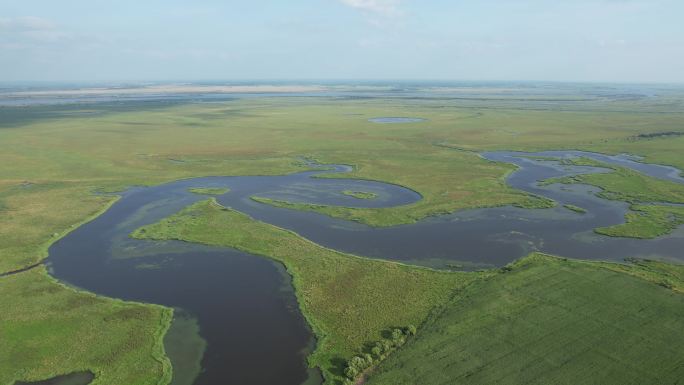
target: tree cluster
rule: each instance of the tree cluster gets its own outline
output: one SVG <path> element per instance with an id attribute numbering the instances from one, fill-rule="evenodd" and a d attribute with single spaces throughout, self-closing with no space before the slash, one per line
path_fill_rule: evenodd
<path id="1" fill-rule="evenodd" d="M 347 363 L 344 373 L 347 378 L 344 384 L 352 384 L 354 379 L 360 374 L 375 363 L 382 361 L 393 351 L 404 344 L 407 338 L 416 334 L 417 330 L 415 326 L 410 325 L 402 329 L 398 328 L 390 330 L 390 338 L 385 338 L 375 343 L 370 350 L 370 355 L 368 353 L 352 357 Z"/>

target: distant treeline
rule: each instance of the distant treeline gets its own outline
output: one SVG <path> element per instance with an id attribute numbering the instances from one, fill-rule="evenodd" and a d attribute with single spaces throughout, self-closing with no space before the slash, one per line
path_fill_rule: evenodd
<path id="1" fill-rule="evenodd" d="M 665 132 L 645 133 L 644 133 L 633 136 L 631 138 L 636 140 L 641 139 L 650 139 L 664 137 L 679 136 L 683 136 L 684 132 L 670 131 Z"/>

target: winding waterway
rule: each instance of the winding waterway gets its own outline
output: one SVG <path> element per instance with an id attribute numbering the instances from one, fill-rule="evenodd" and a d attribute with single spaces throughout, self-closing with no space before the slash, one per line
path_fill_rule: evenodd
<path id="1" fill-rule="evenodd" d="M 656 257 L 684 261 L 684 232 L 680 229 L 668 236 L 652 240 L 641 240 L 604 237 L 593 233 L 593 228 L 623 223 L 627 203 L 606 200 L 596 197 L 597 188 L 581 185 L 538 185 L 537 180 L 580 173 L 608 171 L 600 168 L 567 165 L 549 159 L 582 156 L 630 168 L 657 177 L 684 184 L 678 170 L 669 167 L 645 164 L 626 156 L 610 156 L 572 151 L 537 153 L 493 152 L 481 154 L 485 159 L 516 164 L 520 168 L 506 179 L 512 187 L 556 200 L 560 205 L 551 209 L 521 209 L 510 207 L 471 210 L 426 219 L 414 224 L 383 228 L 375 228 L 318 214 L 274 207 L 252 201 L 252 195 L 292 201 L 355 207 L 387 207 L 412 203 L 422 198 L 418 193 L 400 186 L 371 181 L 315 178 L 319 173 L 347 173 L 350 167 L 341 165 L 283 176 L 210 177 L 183 180 L 147 188 L 133 188 L 121 194 L 121 199 L 100 217 L 82 226 L 51 246 L 48 260 L 51 273 L 61 280 L 105 296 L 155 303 L 181 309 L 178 313 L 196 319 L 207 347 L 202 358 L 202 371 L 194 381 L 174 377 L 174 384 L 296 384 L 321 382 L 317 371 L 307 369 L 304 362 L 313 345 L 312 335 L 298 309 L 288 276 L 279 264 L 235 250 L 184 243 L 134 240 L 127 236 L 136 228 L 155 222 L 207 197 L 187 192 L 190 187 L 228 187 L 231 191 L 216 198 L 220 203 L 246 213 L 259 220 L 293 230 L 324 246 L 361 255 L 435 266 L 456 265 L 469 269 L 502 265 L 536 250 L 569 257 L 588 259 L 621 260 L 627 257 Z M 344 194 L 345 190 L 374 193 L 375 199 L 360 199 Z M 564 208 L 563 203 L 586 208 L 587 214 L 580 214 Z"/>

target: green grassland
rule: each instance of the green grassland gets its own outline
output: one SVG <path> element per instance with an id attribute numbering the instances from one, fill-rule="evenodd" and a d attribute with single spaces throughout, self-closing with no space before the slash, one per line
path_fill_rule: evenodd
<path id="1" fill-rule="evenodd" d="M 609 236 L 649 239 L 668 234 L 684 223 L 684 206 L 656 204 L 666 203 L 684 204 L 684 185 L 682 184 L 651 177 L 626 168 L 610 165 L 585 158 L 581 158 L 573 161 L 566 161 L 570 164 L 609 168 L 612 172 L 593 174 L 582 174 L 574 176 L 548 179 L 541 184 L 561 183 L 568 184 L 578 183 L 591 185 L 601 188 L 599 196 L 606 199 L 625 201 L 631 204 L 631 211 L 626 214 L 624 224 L 594 229 L 597 233 Z"/>
<path id="2" fill-rule="evenodd" d="M 353 256 L 322 247 L 303 238 L 292 232 L 255 220 L 244 214 L 221 206 L 214 199 L 197 203 L 162 221 L 136 230 L 132 236 L 138 238 L 165 240 L 179 240 L 234 248 L 282 262 L 292 276 L 296 294 L 303 313 L 313 329 L 318 341 L 316 350 L 309 359 L 310 365 L 322 367 L 325 378 L 331 382 L 342 380 L 342 362 L 363 351 L 366 344 L 381 339 L 384 331 L 393 327 L 421 324 L 432 310 L 446 302 L 458 290 L 480 276 L 471 274 L 440 271 Z"/>
<path id="3" fill-rule="evenodd" d="M 532 206 L 545 202 L 505 186 L 504 178 L 514 167 L 483 160 L 477 151 L 505 149 L 519 150 L 580 149 L 614 154 L 624 152 L 645 156 L 645 161 L 684 167 L 684 136 L 642 136 L 638 135 L 680 131 L 684 120 L 684 93 L 667 91 L 658 98 L 615 100 L 558 97 L 500 98 L 493 92 L 491 98 L 455 99 L 406 99 L 300 98 L 250 99 L 208 104 L 105 104 L 0 108 L 0 218 L 0 274 L 32 265 L 46 257 L 47 246 L 69 231 L 107 208 L 116 198 L 94 192 L 119 191 L 131 185 L 150 185 L 183 178 L 212 175 L 268 175 L 291 173 L 306 168 L 298 159 L 304 155 L 325 163 L 341 163 L 354 165 L 351 177 L 380 180 L 407 186 L 424 196 L 419 203 L 398 208 L 360 210 L 352 213 L 359 220 L 377 224 L 408 223 L 428 215 L 462 209 L 512 204 Z M 35 376 L 80 369 L 100 370 L 96 359 L 103 349 L 115 347 L 129 331 L 144 330 L 141 341 L 158 332 L 159 319 L 137 320 L 133 313 L 119 320 L 122 330 L 112 326 L 83 329 L 92 334 L 73 347 L 85 325 L 102 325 L 102 314 L 124 304 L 100 298 L 97 310 L 79 312 L 79 317 L 51 308 L 43 292 L 32 287 L 58 287 L 62 301 L 78 301 L 84 294 L 56 284 L 44 273 L 30 272 L 0 278 L 0 299 L 4 315 L 0 313 L 0 329 L 21 328 L 24 335 L 44 333 L 44 326 L 30 321 L 39 314 L 61 326 L 51 339 L 32 340 L 34 351 L 48 351 L 57 345 L 70 348 L 68 357 L 17 353 L 17 344 L 0 343 L 0 357 L 13 357 L 11 370 L 0 370 L 3 382 L 30 377 L 19 372 L 37 371 Z M 123 364 L 115 368 L 121 376 L 132 376 L 153 356 L 148 345 L 134 345 L 111 356 Z M 429 119 L 419 124 L 373 124 L 366 119 L 378 116 L 415 116 Z M 30 294 L 16 296 L 22 289 Z M 135 305 L 155 310 L 151 305 Z"/>
<path id="4" fill-rule="evenodd" d="M 359 210 L 344 214 L 370 223 L 391 224 L 412 222 L 425 216 L 468 208 L 516 204 L 524 206 L 534 205 L 537 200 L 507 187 L 503 179 L 514 167 L 483 160 L 476 151 L 501 149 L 530 150 L 575 148 L 609 153 L 628 152 L 644 156 L 649 161 L 684 167 L 681 151 L 684 137 L 635 140 L 636 135 L 678 130 L 683 120 L 682 95 L 669 93 L 665 99 L 637 101 L 556 102 L 535 99 L 485 100 L 432 100 L 308 98 L 253 99 L 213 104 L 122 106 L 117 104 L 84 106 L 0 108 L 0 164 L 12 166 L 0 168 L 0 227 L 5 241 L 0 246 L 0 269 L 7 271 L 30 265 L 44 257 L 44 247 L 54 233 L 61 233 L 106 205 L 106 197 L 93 197 L 92 191 L 116 191 L 132 185 L 148 185 L 195 176 L 281 174 L 303 169 L 297 158 L 306 155 L 325 163 L 346 163 L 354 166 L 351 177 L 380 180 L 407 186 L 424 196 L 419 203 L 399 208 Z M 372 116 L 419 116 L 430 120 L 416 124 L 376 124 L 366 121 Z M 22 188 L 28 181 L 37 191 L 29 198 Z M 73 216 L 60 217 L 62 211 Z"/>
<path id="5" fill-rule="evenodd" d="M 168 328 L 172 317 L 172 310 L 159 306 L 138 304 L 103 298 L 63 286 L 47 275 L 45 268 L 39 267 L 24 272 L 0 278 L 0 365 L 0 385 L 12 385 L 16 381 L 35 381 L 79 371 L 91 371 L 97 376 L 92 385 L 118 385 L 122 384 L 161 385 L 168 383 L 171 377 L 171 365 L 165 354 L 161 339 Z"/>
<path id="6" fill-rule="evenodd" d="M 370 378 L 368 385 L 495 384 L 675 384 L 684 376 L 684 296 L 660 285 L 630 275 L 619 273 L 601 263 L 565 260 L 541 255 L 534 255 L 517 262 L 503 272 L 470 286 L 452 301 L 441 314 L 432 318 L 402 349 L 388 358 Z M 639 270 L 639 265 L 628 269 Z"/>
<path id="7" fill-rule="evenodd" d="M 189 188 L 188 191 L 189 191 L 196 194 L 205 195 L 222 195 L 230 191 L 230 189 L 228 188 L 203 188 L 197 187 L 195 188 Z"/>

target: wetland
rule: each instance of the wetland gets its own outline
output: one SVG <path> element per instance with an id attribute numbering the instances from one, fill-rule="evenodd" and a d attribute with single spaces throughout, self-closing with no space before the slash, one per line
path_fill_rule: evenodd
<path id="1" fill-rule="evenodd" d="M 176 309 L 176 323 L 195 322 L 197 326 L 167 344 L 167 351 L 194 351 L 194 358 L 181 354 L 182 361 L 199 363 L 195 366 L 171 362 L 177 368 L 172 385 L 211 384 L 226 380 L 254 384 L 315 384 L 321 382 L 321 374 L 306 367 L 306 356 L 312 352 L 315 342 L 314 336 L 301 313 L 287 273 L 279 263 L 231 248 L 206 246 L 187 242 L 131 239 L 129 235 L 136 229 L 163 219 L 205 198 L 197 193 L 215 194 L 218 203 L 263 222 L 290 230 L 325 247 L 357 255 L 441 268 L 472 270 L 503 266 L 531 252 L 540 251 L 569 257 L 621 261 L 626 257 L 682 260 L 679 252 L 684 244 L 682 231 L 652 240 L 606 237 L 592 232 L 596 228 L 620 224 L 629 210 L 629 204 L 597 197 L 598 188 L 585 185 L 538 184 L 545 179 L 611 171 L 603 167 L 571 165 L 565 159 L 587 158 L 631 169 L 678 184 L 684 181 L 675 168 L 638 162 L 628 157 L 573 151 L 552 151 L 539 153 L 491 152 L 481 154 L 487 160 L 515 164 L 518 168 L 506 178 L 512 187 L 558 202 L 554 208 L 527 209 L 510 206 L 472 210 L 426 218 L 414 224 L 385 227 L 375 227 L 293 207 L 277 207 L 279 202 L 317 207 L 337 206 L 374 209 L 413 204 L 422 198 L 419 193 L 401 186 L 373 181 L 338 178 L 351 170 L 349 166 L 308 164 L 312 170 L 281 176 L 249 176 L 193 178 L 150 187 L 129 188 L 104 214 L 76 229 L 50 247 L 48 263 L 51 274 L 60 280 L 105 296 L 164 305 Z M 360 199 L 349 192 L 373 194 L 374 199 Z M 582 207 L 587 214 L 580 214 L 567 207 Z M 259 370 L 268 361 L 268 370 Z M 226 362 L 243 363 L 226 366 Z"/>

